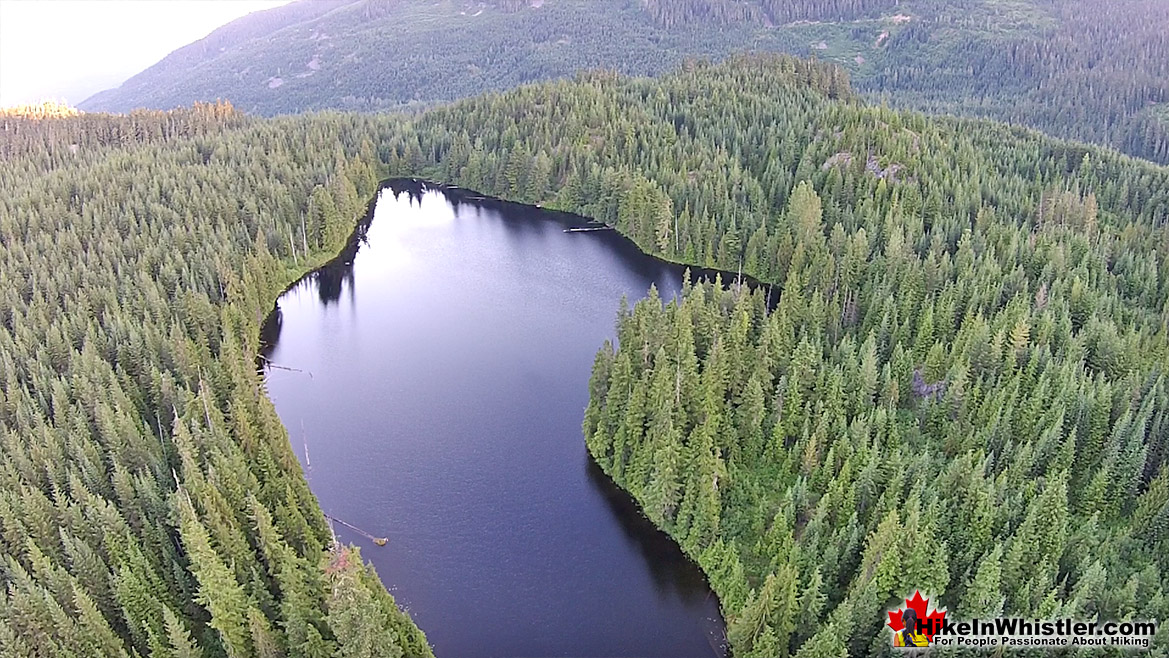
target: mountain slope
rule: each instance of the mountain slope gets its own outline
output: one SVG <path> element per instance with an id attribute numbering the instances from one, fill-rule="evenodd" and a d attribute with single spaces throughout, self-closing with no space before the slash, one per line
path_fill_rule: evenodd
<path id="1" fill-rule="evenodd" d="M 498 0 L 489 3 L 464 0 L 332 0 L 325 2 L 304 1 L 248 16 L 179 51 L 115 89 L 96 95 L 80 106 L 89 111 L 127 111 L 136 107 L 166 108 L 225 97 L 248 112 L 267 115 L 323 109 L 380 110 L 453 99 L 599 67 L 637 75 L 659 75 L 692 56 L 720 58 L 741 50 L 786 52 L 833 61 L 848 69 L 858 90 L 904 107 L 996 118 L 1034 126 L 1052 134 L 1111 145 L 1142 157 L 1169 163 L 1169 35 L 1169 4 L 1155 0 L 962 0 L 940 3 L 923 0 L 647 0 Z"/>
<path id="2" fill-rule="evenodd" d="M 141 94 L 148 98 L 153 94 L 161 93 L 151 90 L 166 86 L 171 79 L 182 79 L 189 75 L 190 71 L 210 62 L 250 42 L 266 40 L 274 33 L 286 27 L 313 20 L 353 0 L 315 0 L 295 2 L 265 11 L 254 12 L 220 27 L 207 36 L 171 53 L 156 64 L 131 78 L 118 87 L 97 93 L 80 104 L 86 111 L 109 111 L 115 107 L 120 112 L 140 107 L 163 109 L 188 105 L 203 98 L 198 97 L 186 102 L 169 104 L 147 101 L 136 101 L 127 106 L 124 97 Z M 226 98 L 235 94 L 223 94 Z"/>

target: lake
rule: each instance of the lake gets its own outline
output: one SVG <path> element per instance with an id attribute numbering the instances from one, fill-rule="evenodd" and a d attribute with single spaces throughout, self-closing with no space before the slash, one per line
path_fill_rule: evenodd
<path id="1" fill-rule="evenodd" d="M 581 431 L 592 362 L 604 339 L 612 338 L 621 296 L 635 302 L 654 284 L 667 300 L 681 288 L 682 268 L 648 257 L 614 231 L 564 232 L 588 220 L 405 181 L 382 190 L 358 246 L 285 292 L 265 327 L 266 356 L 281 367 L 268 370 L 268 390 L 325 513 L 390 541 L 384 548 L 336 523 L 339 539 L 359 545 L 390 591 L 427 634 L 439 658 L 534 656 L 724 657 L 724 628 L 716 600 L 698 567 L 641 515 L 633 501 L 590 462 Z"/>

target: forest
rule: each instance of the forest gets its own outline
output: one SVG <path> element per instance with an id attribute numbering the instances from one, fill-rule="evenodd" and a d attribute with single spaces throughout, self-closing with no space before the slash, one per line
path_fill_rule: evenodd
<path id="1" fill-rule="evenodd" d="M 282 288 L 341 248 L 378 184 L 377 122 L 357 116 L 271 121 L 248 119 L 225 103 L 172 112 L 138 112 L 126 116 L 78 115 L 41 119 L 11 114 L 0 118 L 0 295 L 0 583 L 0 653 L 7 657 L 78 656 L 233 657 L 430 656 L 428 643 L 354 549 L 335 544 L 256 370 L 260 323 Z"/>
<path id="2" fill-rule="evenodd" d="M 1040 615 L 1167 619 L 1169 392 L 1169 168 L 985 119 L 937 118 L 862 102 L 841 67 L 771 54 L 690 63 L 656 80 L 600 72 L 489 94 L 411 116 L 326 113 L 269 119 L 248 118 L 224 103 L 116 116 L 0 117 L 0 295 L 0 439 L 0 644 L 13 655 L 207 656 L 429 656 L 425 639 L 352 548 L 335 544 L 256 371 L 260 324 L 281 289 L 341 249 L 385 176 L 420 176 L 516 201 L 577 212 L 614 226 L 646 252 L 671 261 L 748 274 L 760 285 L 697 281 L 677 300 L 649 299 L 619 313 L 616 340 L 597 355 L 582 431 L 594 459 L 705 571 L 719 596 L 735 656 L 844 656 L 888 652 L 881 612 L 910 586 L 930 591 L 963 615 L 1025 610 Z"/>
<path id="3" fill-rule="evenodd" d="M 1056 136 L 1109 145 L 1136 156 L 1169 164 L 1169 4 L 1159 0 L 630 0 L 494 0 L 402 0 L 387 2 L 330 0 L 326 2 L 298 2 L 242 18 L 177 51 L 119 87 L 96 95 L 80 105 L 87 111 L 126 111 L 140 106 L 162 109 L 225 98 L 248 112 L 269 115 L 325 109 L 376 111 L 427 108 L 443 102 L 540 80 L 570 77 L 583 70 L 608 70 L 628 75 L 663 75 L 692 58 L 723 58 L 742 51 L 789 53 L 842 65 L 858 91 L 870 100 L 904 108 L 990 118 L 1034 127 Z"/>
<path id="4" fill-rule="evenodd" d="M 735 656 L 816 656 L 877 655 L 888 649 L 882 613 L 908 586 L 935 593 L 947 608 L 968 616 L 1034 612 L 1046 617 L 1166 618 L 1169 535 L 1169 397 L 1165 379 L 1169 345 L 1169 169 L 990 122 L 923 117 L 855 103 L 838 70 L 780 56 L 693 67 L 654 81 L 598 75 L 470 100 L 420 116 L 411 134 L 390 142 L 390 170 L 417 172 L 495 195 L 565 209 L 606 221 L 660 258 L 751 275 L 763 284 L 752 290 L 725 282 L 699 284 L 664 306 L 656 293 L 619 317 L 616 342 L 598 353 L 583 430 L 593 457 L 705 569 L 721 599 Z"/>

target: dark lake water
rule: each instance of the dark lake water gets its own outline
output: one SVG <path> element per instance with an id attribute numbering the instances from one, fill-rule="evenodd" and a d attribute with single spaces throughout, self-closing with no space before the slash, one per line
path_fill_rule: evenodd
<path id="1" fill-rule="evenodd" d="M 271 362 L 303 371 L 269 370 L 269 391 L 303 465 L 308 448 L 310 484 L 326 513 L 391 541 L 384 548 L 339 525 L 339 538 L 359 545 L 384 582 L 428 636 L 440 658 L 527 656 L 723 656 L 723 625 L 716 600 L 700 571 L 589 460 L 580 428 L 595 351 L 612 335 L 620 298 L 640 299 L 653 282 L 667 299 L 680 289 L 682 269 L 647 257 L 614 232 L 565 233 L 584 219 L 500 202 L 460 200 L 460 195 L 401 182 L 381 193 L 361 247 L 283 294 L 265 330 Z"/>

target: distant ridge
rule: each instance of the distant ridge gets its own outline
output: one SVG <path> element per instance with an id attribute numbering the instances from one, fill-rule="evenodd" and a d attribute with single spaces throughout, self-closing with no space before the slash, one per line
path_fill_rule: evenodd
<path id="1" fill-rule="evenodd" d="M 98 93 L 79 105 L 85 111 L 125 112 L 138 107 L 165 109 L 224 98 L 245 112 L 267 116 L 318 110 L 383 111 L 426 106 L 540 80 L 571 76 L 585 69 L 608 69 L 630 75 L 661 75 L 691 57 L 721 59 L 744 50 L 788 53 L 833 62 L 848 70 L 855 90 L 891 105 L 939 113 L 989 117 L 1038 128 L 1054 135 L 1105 144 L 1137 156 L 1169 164 L 1169 42 L 1162 26 L 1169 25 L 1169 3 L 1162 0 L 1065 0 L 1037 3 L 1005 3 L 998 0 L 450 0 L 300 0 L 281 7 L 245 16 L 178 50 L 117 88 Z"/>
<path id="2" fill-rule="evenodd" d="M 214 60 L 221 54 L 248 42 L 266 38 L 286 27 L 313 20 L 337 8 L 361 0 L 301 0 L 274 8 L 250 13 L 218 28 L 205 37 L 174 51 L 155 64 L 129 79 L 118 87 L 97 93 L 80 103 L 79 108 L 88 111 L 126 111 L 138 106 L 131 99 L 143 94 L 148 95 L 153 87 L 162 86 L 177 87 L 175 80 L 167 80 L 168 76 L 183 76 L 192 69 Z M 143 104 L 156 109 L 171 109 L 155 104 Z"/>

